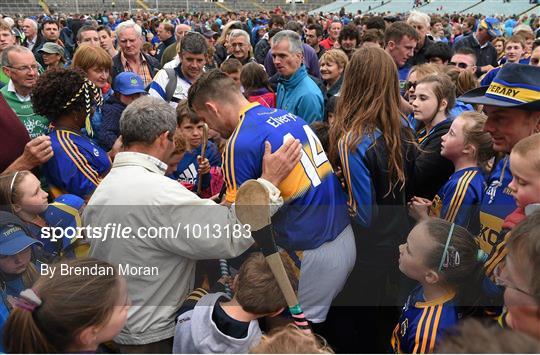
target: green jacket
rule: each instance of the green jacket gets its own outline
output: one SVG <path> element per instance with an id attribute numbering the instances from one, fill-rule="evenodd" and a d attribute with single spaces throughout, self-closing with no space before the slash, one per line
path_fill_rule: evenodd
<path id="1" fill-rule="evenodd" d="M 9 84 L 0 89 L 0 92 L 3 96 L 11 108 L 17 115 L 27 129 L 31 139 L 33 139 L 39 136 L 48 134 L 49 128 L 49 122 L 47 118 L 36 114 L 33 109 L 31 101 L 23 101 L 19 99 L 12 86 Z"/>

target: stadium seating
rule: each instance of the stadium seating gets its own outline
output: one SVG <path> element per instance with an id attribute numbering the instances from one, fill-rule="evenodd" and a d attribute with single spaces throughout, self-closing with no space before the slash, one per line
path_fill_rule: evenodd
<path id="1" fill-rule="evenodd" d="M 459 13 L 468 14 L 470 13 L 488 15 L 519 15 L 524 13 L 540 15 L 540 6 L 530 4 L 528 0 L 512 0 L 504 4 L 502 0 L 433 0 L 417 8 L 420 11 L 428 13 Z M 381 0 L 359 0 L 349 1 L 339 0 L 334 2 L 313 10 L 309 13 L 328 12 L 337 12 L 340 8 L 344 6 L 346 11 L 354 13 L 358 11 L 374 13 L 405 13 L 414 9 L 413 4 L 414 0 L 384 0 L 384 5 L 381 5 Z"/>
<path id="2" fill-rule="evenodd" d="M 242 10 L 251 11 L 270 10 L 278 6 L 285 10 L 308 11 L 312 13 L 337 13 L 343 6 L 347 12 L 354 13 L 360 12 L 365 13 L 404 13 L 413 9 L 414 0 L 339 0 L 330 3 L 326 0 L 293 0 L 297 3 L 292 5 L 291 0 L 223 0 L 223 2 L 212 2 L 212 0 L 80 0 L 45 0 L 51 10 L 58 12 L 77 12 L 88 14 L 104 11 L 123 11 L 129 9 L 135 10 L 140 9 L 144 10 L 177 11 L 183 9 L 189 9 L 189 11 L 222 12 L 232 10 L 237 11 Z M 431 0 L 430 3 L 422 5 L 419 10 L 428 13 L 473 13 L 503 15 L 521 14 L 526 12 L 540 14 L 540 6 L 531 5 L 528 0 L 512 0 L 508 3 L 498 0 Z M 12 15 L 19 14 L 26 14 L 35 15 L 43 13 L 39 0 L 0 0 L 0 13 Z"/>
<path id="3" fill-rule="evenodd" d="M 62 13 L 75 13 L 78 7 L 80 13 L 87 14 L 105 11 L 124 11 L 130 8 L 133 10 L 139 9 L 153 11 L 157 9 L 161 11 L 176 11 L 189 8 L 190 11 L 221 12 L 232 10 L 238 11 L 241 10 L 250 11 L 271 10 L 278 6 L 285 10 L 289 11 L 293 9 L 293 4 L 291 4 L 291 0 L 223 0 L 223 2 L 212 2 L 212 0 L 101 0 L 45 0 L 51 10 Z M 0 0 L 0 13 L 12 15 L 19 14 L 37 15 L 43 13 L 43 9 L 39 5 L 40 0 Z M 308 11 L 321 6 L 328 4 L 329 0 L 296 0 L 294 7 L 297 11 Z"/>

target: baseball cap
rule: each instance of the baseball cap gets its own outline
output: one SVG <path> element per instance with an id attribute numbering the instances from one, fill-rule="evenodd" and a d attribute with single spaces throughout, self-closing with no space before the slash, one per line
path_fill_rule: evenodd
<path id="1" fill-rule="evenodd" d="M 39 48 L 39 52 L 43 53 L 54 54 L 58 54 L 64 57 L 65 55 L 64 49 L 59 45 L 55 43 L 50 42 L 46 42 L 40 50 Z"/>
<path id="2" fill-rule="evenodd" d="M 22 228 L 16 225 L 9 224 L 1 227 L 0 232 L 0 255 L 11 256 L 15 255 L 19 253 L 30 246 L 36 244 L 42 246 L 42 243 L 32 238 L 26 234 Z"/>
<path id="3" fill-rule="evenodd" d="M 495 37 L 501 36 L 500 21 L 494 17 L 488 17 L 486 18 L 481 20 L 479 24 L 479 26 L 487 30 L 490 36 Z"/>
<path id="4" fill-rule="evenodd" d="M 114 80 L 113 89 L 121 94 L 126 96 L 133 95 L 138 93 L 145 94 L 146 92 L 144 89 L 144 84 L 142 80 L 136 73 L 130 72 L 123 72 L 118 74 Z"/>
<path id="5" fill-rule="evenodd" d="M 207 38 L 211 38 L 218 33 L 208 28 L 207 27 L 203 33 L 203 35 Z"/>

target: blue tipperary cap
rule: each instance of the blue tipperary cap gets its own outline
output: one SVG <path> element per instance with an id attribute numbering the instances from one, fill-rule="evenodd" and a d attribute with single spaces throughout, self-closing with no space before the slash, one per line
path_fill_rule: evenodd
<path id="1" fill-rule="evenodd" d="M 530 111 L 540 111 L 540 67 L 528 65 L 512 63 L 508 63 L 501 68 L 489 86 L 484 86 L 468 91 L 457 99 L 466 103 L 489 105 L 501 107 L 514 108 Z"/>
<path id="2" fill-rule="evenodd" d="M 135 73 L 131 72 L 122 72 L 115 77 L 113 85 L 113 89 L 123 95 L 127 96 L 137 94 L 139 93 L 144 94 L 146 93 L 143 81 L 140 76 Z"/>
<path id="3" fill-rule="evenodd" d="M 0 255 L 8 256 L 12 256 L 17 254 L 21 252 L 30 246 L 35 244 L 43 246 L 43 244 L 27 235 L 21 227 L 14 225 L 4 225 L 0 230 Z"/>

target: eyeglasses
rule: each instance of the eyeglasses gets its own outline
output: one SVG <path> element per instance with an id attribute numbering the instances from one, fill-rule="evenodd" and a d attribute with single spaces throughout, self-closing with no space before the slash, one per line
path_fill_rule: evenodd
<path id="1" fill-rule="evenodd" d="M 494 280 L 496 285 L 506 288 L 514 289 L 515 290 L 524 294 L 528 296 L 536 299 L 537 297 L 533 294 L 514 285 L 513 283 L 503 276 L 505 267 L 504 263 L 499 263 L 495 268 L 493 272 Z"/>
<path id="2" fill-rule="evenodd" d="M 34 72 L 38 70 L 38 65 L 32 65 L 30 66 L 25 66 L 19 67 L 7 66 L 8 68 L 27 73 Z"/>
<path id="3" fill-rule="evenodd" d="M 411 87 L 414 91 L 415 90 L 417 85 L 417 82 L 414 82 L 406 81 L 404 87 L 405 91 L 407 91 L 411 89 Z"/>
<path id="4" fill-rule="evenodd" d="M 457 67 L 462 69 L 466 69 L 470 66 L 466 63 L 461 62 L 457 63 L 450 61 L 448 64 L 448 65 L 453 66 L 457 66 Z"/>

